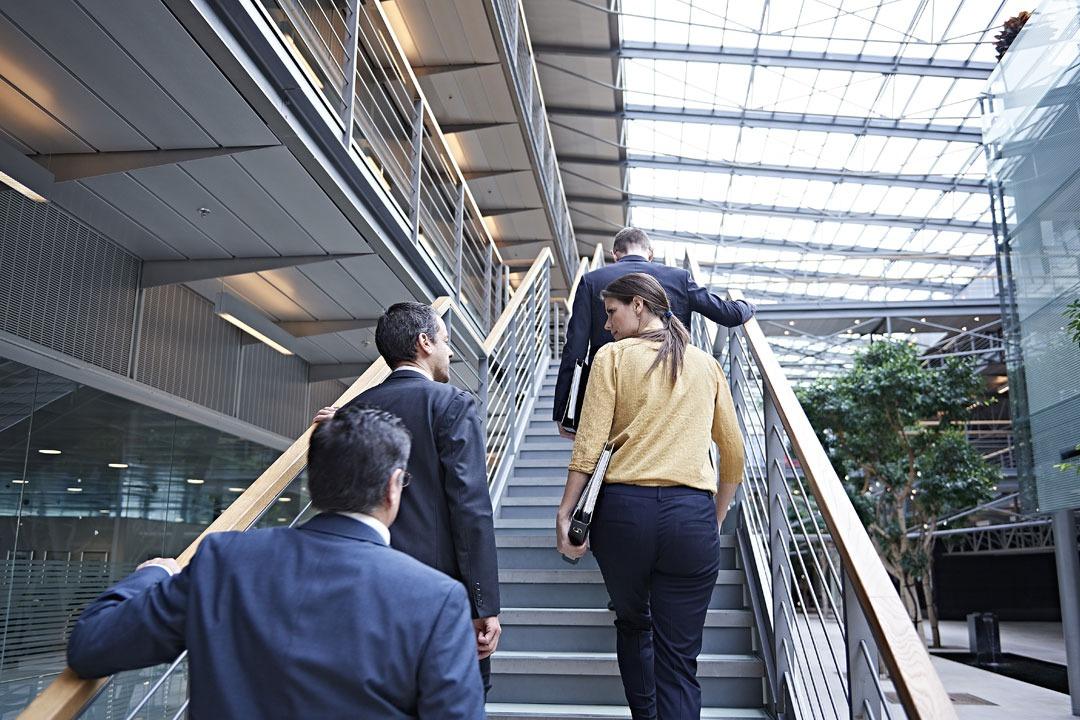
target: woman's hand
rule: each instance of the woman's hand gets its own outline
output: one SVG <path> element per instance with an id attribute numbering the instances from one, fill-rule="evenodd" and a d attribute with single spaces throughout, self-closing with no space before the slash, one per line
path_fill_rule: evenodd
<path id="1" fill-rule="evenodd" d="M 584 544 L 580 546 L 572 545 L 569 539 L 570 519 L 570 513 L 564 511 L 560 508 L 556 517 L 556 532 L 557 550 L 566 557 L 572 560 L 580 559 L 585 554 L 588 549 L 588 541 Z"/>

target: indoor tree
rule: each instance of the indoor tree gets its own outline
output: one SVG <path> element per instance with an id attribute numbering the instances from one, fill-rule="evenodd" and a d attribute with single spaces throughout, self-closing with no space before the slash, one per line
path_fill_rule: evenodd
<path id="1" fill-rule="evenodd" d="M 940 646 L 933 582 L 933 531 L 947 516 L 991 499 L 999 475 L 968 442 L 963 426 L 974 408 L 988 403 L 984 383 L 967 358 L 947 358 L 940 367 L 928 367 L 920 361 L 917 347 L 907 342 L 878 341 L 856 356 L 851 369 L 840 375 L 820 379 L 800 391 L 800 400 L 832 461 L 889 574 L 897 581 L 903 602 L 921 633 L 921 608 L 925 605 L 932 632 L 932 645 Z"/>

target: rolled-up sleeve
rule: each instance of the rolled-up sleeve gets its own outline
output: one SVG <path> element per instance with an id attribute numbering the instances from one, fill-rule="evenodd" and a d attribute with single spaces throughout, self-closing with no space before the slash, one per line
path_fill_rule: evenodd
<path id="1" fill-rule="evenodd" d="M 742 435 L 739 429 L 729 384 L 720 367 L 716 365 L 715 369 L 717 382 L 711 434 L 713 441 L 718 445 L 720 458 L 719 479 L 720 484 L 737 484 L 742 482 L 744 467 L 744 448 Z"/>
<path id="2" fill-rule="evenodd" d="M 609 437 L 615 410 L 616 394 L 616 365 L 613 345 L 609 344 L 601 348 L 594 358 L 589 376 L 571 458 L 569 469 L 587 474 L 592 473 Z"/>

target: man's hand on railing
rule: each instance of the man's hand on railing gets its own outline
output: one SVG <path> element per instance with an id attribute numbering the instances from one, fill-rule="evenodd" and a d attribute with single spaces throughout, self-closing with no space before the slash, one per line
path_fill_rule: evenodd
<path id="1" fill-rule="evenodd" d="M 495 653 L 501 634 L 501 625 L 497 616 L 490 616 L 488 617 L 473 619 L 473 623 L 477 633 L 477 643 L 479 659 L 484 659 Z"/>
<path id="2" fill-rule="evenodd" d="M 312 420 L 312 424 L 319 424 L 322 422 L 332 419 L 338 408 L 334 406 L 328 406 L 321 409 L 316 413 Z"/>
<path id="3" fill-rule="evenodd" d="M 573 441 L 575 438 L 575 434 L 565 429 L 559 422 L 555 422 L 559 434 L 562 438 Z"/>
<path id="4" fill-rule="evenodd" d="M 179 573 L 181 569 L 177 561 L 173 558 L 166 558 L 158 557 L 146 561 L 140 564 L 136 567 L 136 571 L 151 567 L 160 567 L 168 572 L 170 576 Z"/>

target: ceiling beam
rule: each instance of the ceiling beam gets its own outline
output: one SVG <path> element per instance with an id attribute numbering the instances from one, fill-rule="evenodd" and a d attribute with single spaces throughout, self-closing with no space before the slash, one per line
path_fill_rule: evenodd
<path id="1" fill-rule="evenodd" d="M 772 66 L 889 74 L 898 74 L 986 80 L 995 67 L 995 63 L 938 59 L 893 57 L 859 54 L 804 52 L 761 48 L 717 47 L 663 43 L 624 42 L 619 46 L 608 48 L 585 48 L 559 44 L 534 44 L 533 49 L 537 54 L 570 57 L 625 58 Z"/>
<path id="2" fill-rule="evenodd" d="M 940 219 L 851 212 L 833 212 L 810 208 L 762 205 L 750 203 L 725 203 L 702 200 L 687 200 L 628 194 L 624 200 L 589 196 L 567 195 L 566 200 L 571 203 L 621 206 L 627 203 L 635 206 L 741 214 L 790 217 L 818 222 L 850 222 L 862 224 L 989 234 L 993 231 L 990 223 L 962 221 L 944 218 Z"/>
<path id="3" fill-rule="evenodd" d="M 544 207 L 520 207 L 486 208 L 480 207 L 480 214 L 485 217 L 491 217 L 507 215 L 535 211 L 543 211 Z"/>
<path id="4" fill-rule="evenodd" d="M 375 327 L 378 322 L 378 318 L 371 318 L 367 319 L 326 320 L 312 321 L 280 321 L 276 323 L 278 327 L 288 332 L 295 337 L 308 337 Z"/>
<path id="5" fill-rule="evenodd" d="M 458 123 L 439 124 L 443 134 L 451 134 L 471 132 L 494 128 L 508 127 L 510 126 L 517 127 L 517 122 L 464 122 Z"/>
<path id="6" fill-rule="evenodd" d="M 360 363 L 348 363 L 314 364 L 309 365 L 309 382 L 315 382 L 329 380 L 335 380 L 362 375 L 370 366 L 371 362 L 362 362 Z"/>
<path id="7" fill-rule="evenodd" d="M 519 169 L 504 169 L 477 171 L 463 171 L 462 173 L 465 180 L 468 181 L 500 177 L 522 173 L 532 173 L 532 168 L 521 168 Z"/>
<path id="8" fill-rule="evenodd" d="M 892 288 L 952 292 L 959 292 L 964 286 L 960 284 L 898 279 L 876 276 L 872 277 L 841 273 L 781 269 L 762 264 L 746 263 L 717 264 L 701 263 L 700 268 L 707 273 L 736 274 L 771 277 L 796 282 L 819 283 L 842 283 L 879 286 Z M 715 284 L 714 280 L 708 284 Z"/>
<path id="9" fill-rule="evenodd" d="M 316 263 L 343 260 L 373 254 L 373 252 L 329 255 L 278 256 L 243 258 L 188 260 L 144 261 L 142 265 L 141 286 L 145 288 L 217 278 Z"/>
<path id="10" fill-rule="evenodd" d="M 276 146 L 268 145 L 238 147 L 181 149 L 146 151 L 127 151 L 37 155 L 30 158 L 54 174 L 55 181 L 61 182 L 124 172 L 226 155 L 233 155 Z"/>
<path id="11" fill-rule="evenodd" d="M 662 157 L 631 156 L 623 161 L 613 159 L 559 154 L 559 166 L 574 164 L 595 167 L 634 167 L 669 170 L 681 170 L 712 173 L 728 173 L 738 175 L 801 179 L 806 180 L 895 186 L 946 191 L 986 192 L 985 181 L 934 175 L 875 173 L 862 173 L 839 170 L 719 161 L 708 161 L 692 159 L 666 159 Z"/>
<path id="12" fill-rule="evenodd" d="M 833 320 L 844 319 L 865 321 L 887 317 L 903 318 L 922 317 L 979 317 L 981 322 L 1000 316 L 1000 300 L 996 298 L 887 302 L 843 301 L 800 303 L 782 303 L 759 306 L 756 314 L 759 320 Z"/>
<path id="13" fill-rule="evenodd" d="M 454 63 L 420 66 L 413 66 L 412 71 L 419 77 L 437 75 L 463 71 L 481 69 L 501 65 L 496 62 L 494 63 Z"/>
<path id="14" fill-rule="evenodd" d="M 644 227 L 654 241 L 671 241 L 725 247 L 742 247 L 792 252 L 816 253 L 860 259 L 896 260 L 946 262 L 952 264 L 983 268 L 994 259 L 993 255 L 973 256 L 903 250 L 876 249 L 855 245 L 838 245 L 830 243 L 767 238 L 719 235 L 704 235 L 684 232 L 652 230 Z M 596 232 L 589 230 L 576 230 L 576 237 L 593 236 L 607 239 L 613 236 L 613 232 Z"/>
<path id="15" fill-rule="evenodd" d="M 699 110 L 684 108 L 646 107 L 631 106 L 620 112 L 553 106 L 549 104 L 547 108 L 549 116 L 559 116 L 567 118 L 623 120 L 646 120 L 774 128 L 868 135 L 876 135 L 977 143 L 981 142 L 981 132 L 978 128 L 877 118 L 752 110 Z M 574 130 L 574 126 L 559 125 Z"/>

